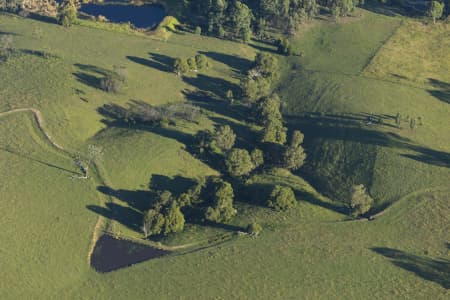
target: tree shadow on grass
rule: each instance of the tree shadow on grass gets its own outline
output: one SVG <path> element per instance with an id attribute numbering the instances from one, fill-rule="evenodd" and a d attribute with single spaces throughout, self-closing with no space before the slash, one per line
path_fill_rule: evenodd
<path id="1" fill-rule="evenodd" d="M 376 128 L 386 124 L 373 124 L 369 126 L 365 123 L 354 119 L 354 116 L 334 116 L 332 117 L 319 115 L 307 114 L 303 116 L 287 116 L 286 119 L 293 129 L 300 129 L 305 135 L 305 146 L 308 147 L 308 143 L 309 137 L 329 139 L 332 140 L 340 140 L 351 141 L 403 150 L 418 152 L 416 155 L 403 154 L 403 156 L 433 165 L 450 168 L 450 153 L 435 150 L 415 144 L 410 140 L 395 133 L 375 130 Z M 309 150 L 314 152 L 314 149 Z"/>
<path id="2" fill-rule="evenodd" d="M 45 166 L 60 170 L 77 176 L 81 176 L 83 174 L 61 167 L 60 167 L 51 163 L 43 161 L 39 159 L 35 158 L 32 157 L 7 148 L 0 148 L 1 151 L 9 152 L 10 153 L 18 156 L 21 158 L 27 159 Z"/>
<path id="3" fill-rule="evenodd" d="M 204 51 L 200 53 L 216 61 L 224 64 L 229 66 L 229 67 L 233 69 L 233 71 L 240 74 L 245 70 L 249 69 L 253 63 L 251 60 L 234 55 L 230 55 L 228 54 L 211 51 Z"/>
<path id="4" fill-rule="evenodd" d="M 80 64 L 76 64 L 73 66 L 75 66 L 80 70 L 77 72 L 73 73 L 73 74 L 80 83 L 84 84 L 93 88 L 99 89 L 101 80 L 103 77 L 111 73 L 109 70 L 91 65 Z"/>
<path id="5" fill-rule="evenodd" d="M 127 56 L 127 59 L 136 63 L 164 72 L 172 72 L 173 67 L 172 69 L 174 59 L 168 56 L 160 54 L 153 53 L 149 53 L 151 59 L 142 58 L 134 56 Z"/>
<path id="6" fill-rule="evenodd" d="M 409 254 L 403 251 L 385 247 L 376 247 L 370 249 L 378 254 L 382 255 L 389 259 L 395 265 L 415 274 L 423 279 L 434 282 L 441 285 L 444 289 L 450 289 L 450 261 L 445 259 L 437 259 Z"/>
<path id="7" fill-rule="evenodd" d="M 149 209 L 152 205 L 154 203 L 154 199 L 156 195 L 155 193 L 149 190 L 130 190 L 118 189 L 116 190 L 106 186 L 98 186 L 97 189 L 100 192 L 108 196 L 113 197 L 125 203 L 130 207 L 142 212 Z"/>
<path id="8" fill-rule="evenodd" d="M 149 185 L 150 189 L 156 191 L 156 190 L 163 191 L 169 191 L 174 197 L 178 197 L 185 192 L 190 188 L 195 185 L 196 181 L 190 178 L 180 176 L 176 176 L 172 178 L 164 175 L 153 174 L 151 178 Z"/>
<path id="9" fill-rule="evenodd" d="M 119 204 L 110 202 L 106 204 L 106 207 L 95 205 L 86 205 L 87 209 L 104 217 L 108 219 L 116 221 L 130 229 L 139 232 L 142 225 L 142 213 L 136 210 L 129 207 L 123 206 Z"/>
<path id="10" fill-rule="evenodd" d="M 52 24 L 58 24 L 57 20 L 56 18 L 43 15 L 35 13 L 30 13 L 28 16 L 28 18 L 38 21 L 47 23 Z"/>
<path id="11" fill-rule="evenodd" d="M 250 109 L 241 105 L 231 105 L 213 93 L 207 91 L 195 90 L 197 91 L 189 90 L 184 90 L 182 93 L 184 94 L 185 98 L 195 105 L 204 109 L 215 113 L 221 115 L 229 117 L 234 119 L 243 121 L 247 119 L 250 113 Z"/>
<path id="12" fill-rule="evenodd" d="M 428 78 L 429 82 L 435 89 L 431 90 L 432 89 L 428 90 L 429 93 L 436 98 L 445 103 L 450 104 L 450 83 L 447 83 L 436 79 L 430 78 L 429 79 Z"/>

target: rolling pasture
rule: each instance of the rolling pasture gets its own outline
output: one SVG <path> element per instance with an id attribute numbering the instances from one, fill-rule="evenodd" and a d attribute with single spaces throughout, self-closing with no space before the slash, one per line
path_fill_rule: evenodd
<path id="1" fill-rule="evenodd" d="M 144 209 L 156 191 L 166 189 L 175 194 L 182 192 L 198 177 L 218 174 L 218 167 L 209 161 L 200 161 L 190 149 L 195 132 L 228 123 L 243 137 L 242 144 L 255 135 L 257 129 L 240 119 L 241 108 L 224 103 L 225 93 L 229 88 L 237 93 L 239 80 L 257 53 L 256 47 L 183 32 L 173 33 L 167 42 L 144 36 L 80 26 L 65 29 L 54 24 L 4 14 L 0 14 L 0 34 L 13 34 L 16 51 L 8 61 L 0 64 L 0 112 L 32 107 L 42 113 L 41 125 L 31 110 L 0 115 L 0 232 L 1 252 L 0 299 L 7 299 L 132 299 L 153 298 L 219 299 L 242 298 L 273 299 L 303 298 L 308 299 L 405 299 L 448 299 L 450 286 L 450 105 L 448 101 L 448 55 L 435 38 L 427 42 L 429 28 L 412 21 L 358 10 L 362 16 L 350 21 L 334 24 L 319 22 L 295 38 L 294 44 L 302 53 L 301 57 L 278 57 L 283 71 L 277 90 L 284 102 L 284 115 L 290 129 L 299 128 L 304 132 L 308 163 L 300 172 L 293 174 L 285 170 L 275 169 L 253 176 L 246 182 L 248 191 L 235 200 L 239 213 L 231 223 L 218 226 L 187 224 L 185 231 L 159 240 L 143 241 L 139 227 Z M 163 257 L 105 274 L 97 273 L 90 265 L 90 255 L 98 237 L 104 231 L 121 238 L 176 251 Z M 161 128 L 123 125 L 100 110 L 106 104 L 129 108 L 140 103 L 159 105 L 190 100 L 205 112 L 197 123 L 180 122 Z M 350 221 L 345 204 L 348 188 L 355 183 L 365 183 L 376 201 L 375 212 L 385 210 L 382 216 L 370 222 Z M 289 212 L 274 212 L 261 205 L 269 186 L 277 183 L 292 186 L 299 204 Z M 73 154 L 85 151 L 90 144 L 102 146 L 105 153 L 89 181 L 76 179 L 80 172 L 73 162 Z M 175 57 L 189 57 L 198 53 L 204 53 L 213 64 L 210 69 L 179 78 L 170 70 Z M 116 65 L 127 68 L 126 86 L 117 94 L 106 93 L 99 88 L 99 79 Z M 237 234 L 253 219 L 263 225 L 263 232 L 256 238 Z M 415 62 L 413 52 L 418 47 L 434 55 L 422 63 Z M 443 23 L 432 33 L 441 36 L 449 35 L 450 28 Z M 394 123 L 397 113 L 401 114 L 400 129 Z M 195 92 L 207 93 L 207 98 L 194 98 Z M 395 72 L 388 58 L 398 62 Z M 48 136 L 64 149 L 59 149 L 49 141 Z M 411 118 L 418 124 L 411 129 Z"/>

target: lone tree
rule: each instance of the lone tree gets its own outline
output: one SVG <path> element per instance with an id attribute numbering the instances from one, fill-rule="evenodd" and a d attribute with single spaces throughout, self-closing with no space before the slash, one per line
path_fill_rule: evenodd
<path id="1" fill-rule="evenodd" d="M 107 73 L 100 81 L 100 88 L 105 91 L 109 93 L 118 93 L 124 85 L 126 80 L 126 69 L 127 68 L 114 66 L 114 70 L 110 72 Z"/>
<path id="2" fill-rule="evenodd" d="M 362 215 L 368 212 L 373 204 L 373 200 L 368 193 L 364 185 L 360 184 L 361 185 L 355 185 L 352 187 L 352 191 L 350 204 L 350 208 L 352 216 L 357 217 Z"/>
<path id="3" fill-rule="evenodd" d="M 277 185 L 278 186 L 275 186 L 269 198 L 267 203 L 268 207 L 272 208 L 278 211 L 288 210 L 289 209 L 295 207 L 296 203 L 296 200 L 295 195 L 293 191 L 290 187 Z"/>
<path id="4" fill-rule="evenodd" d="M 291 140 L 291 144 L 287 148 L 283 156 L 284 167 L 291 170 L 297 170 L 302 167 L 306 159 L 306 153 L 301 145 L 305 136 L 298 130 L 293 132 Z"/>
<path id="5" fill-rule="evenodd" d="M 103 156 L 103 148 L 98 146 L 93 145 L 89 145 L 87 151 L 86 155 L 86 159 L 82 159 L 81 157 L 77 157 L 75 160 L 75 164 L 79 167 L 83 175 L 78 178 L 84 179 L 88 179 L 89 177 L 89 172 L 90 166 L 98 160 Z"/>
<path id="6" fill-rule="evenodd" d="M 229 154 L 226 161 L 226 165 L 227 169 L 231 176 L 236 177 L 244 176 L 249 174 L 255 167 L 253 163 L 250 155 L 247 150 L 243 149 L 232 149 Z"/>
<path id="7" fill-rule="evenodd" d="M 58 13 L 57 20 L 59 24 L 65 27 L 69 27 L 73 25 L 76 22 L 77 18 L 77 8 L 74 0 L 65 0 L 59 5 L 58 9 Z"/>
<path id="8" fill-rule="evenodd" d="M 259 235 L 259 234 L 262 230 L 262 226 L 259 224 L 255 222 L 253 222 L 249 224 L 246 229 L 247 233 L 255 237 Z"/>
<path id="9" fill-rule="evenodd" d="M 205 213 L 205 218 L 210 221 L 215 222 L 225 222 L 229 220 L 236 215 L 237 211 L 233 206 L 234 193 L 231 184 L 220 179 L 217 179 L 214 183 L 213 201 L 213 205 L 208 207 Z"/>
<path id="10" fill-rule="evenodd" d="M 430 4 L 429 8 L 427 12 L 428 16 L 432 17 L 433 18 L 433 22 L 434 24 L 436 23 L 436 19 L 440 19 L 442 17 L 444 9 L 445 4 L 438 1 L 431 1 Z"/>
<path id="11" fill-rule="evenodd" d="M 224 125 L 215 130 L 212 139 L 215 145 L 215 146 L 219 147 L 222 151 L 226 151 L 230 150 L 234 146 L 236 138 L 236 134 L 233 131 L 229 125 Z"/>

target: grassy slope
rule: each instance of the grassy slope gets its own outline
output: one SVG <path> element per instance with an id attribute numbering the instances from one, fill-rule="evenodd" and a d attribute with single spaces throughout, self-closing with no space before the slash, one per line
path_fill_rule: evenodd
<path id="1" fill-rule="evenodd" d="M 401 20 L 371 14 L 365 11 L 363 19 L 340 25 L 326 25 L 313 27 L 298 38 L 296 45 L 305 52 L 302 58 L 290 58 L 286 61 L 293 67 L 279 89 L 287 103 L 285 113 L 292 115 L 291 120 L 306 132 L 311 159 L 327 164 L 318 170 L 317 165 L 313 165 L 312 178 L 318 177 L 326 181 L 332 182 L 340 177 L 345 177 L 350 180 L 343 186 L 338 182 L 328 189 L 328 193 L 340 201 L 352 183 L 365 183 L 370 186 L 373 194 L 380 205 L 393 201 L 413 191 L 432 186 L 445 186 L 450 178 L 449 165 L 450 136 L 444 132 L 448 125 L 449 106 L 437 97 L 428 89 L 401 83 L 394 82 L 380 73 L 377 78 L 367 77 L 365 70 L 383 69 L 387 63 L 383 56 L 390 56 L 390 49 L 396 53 L 407 53 L 414 43 L 395 43 L 390 40 L 404 39 L 405 32 L 411 27 L 411 22 L 406 22 L 398 29 Z M 409 130 L 409 122 L 403 120 L 402 129 L 396 129 L 393 118 L 397 113 L 417 119 L 421 117 L 424 123 L 415 130 Z M 368 113 L 383 117 L 385 125 L 365 125 L 365 117 Z M 336 160 L 338 156 L 356 163 L 352 168 L 362 168 L 365 172 L 348 172 L 346 163 L 340 165 Z M 437 40 L 432 43 L 420 43 L 426 51 L 431 51 L 440 45 Z M 438 52 L 433 60 L 445 61 L 445 53 Z M 367 152 L 362 149 L 358 152 L 352 151 L 353 147 L 360 147 L 361 143 L 367 147 Z M 322 112 L 319 116 L 304 118 L 311 112 Z M 389 39 L 387 50 L 381 46 Z M 442 71 L 436 77 L 443 80 Z M 370 157 L 366 155 L 370 153 L 375 153 Z M 372 151 L 374 145 L 378 147 Z"/>
<path id="2" fill-rule="evenodd" d="M 12 155 L 2 151 L 2 175 L 13 163 L 21 166 L 15 177 L 6 175 L 1 195 L 23 201 L 32 196 L 38 200 L 36 209 L 46 208 L 36 216 L 24 215 L 41 227 L 28 239 L 10 239 L 17 234 L 15 229 L 24 226 L 22 233 L 30 229 L 19 221 L 19 211 L 3 222 L 1 226 L 15 231 L 3 231 L 0 241 L 7 240 L 12 250 L 8 254 L 7 274 L 0 291 L 7 293 L 4 298 L 15 298 L 36 293 L 36 288 L 43 288 L 42 297 L 101 299 L 188 298 L 344 298 L 348 299 L 377 298 L 446 298 L 449 271 L 435 267 L 445 268 L 448 262 L 435 263 L 436 258 L 447 256 L 449 214 L 449 193 L 434 192 L 415 194 L 398 202 L 383 218 L 370 223 L 340 222 L 341 215 L 323 207 L 330 207 L 330 202 L 316 193 L 307 183 L 297 177 L 282 173 L 267 174 L 253 178 L 253 183 L 264 185 L 276 181 L 287 183 L 297 189 L 302 200 L 296 209 L 286 214 L 253 207 L 249 215 L 262 220 L 265 230 L 258 239 L 244 238 L 192 253 L 154 260 L 105 275 L 99 275 L 87 267 L 86 255 L 96 214 L 86 209 L 86 205 L 100 205 L 93 188 L 86 185 L 74 188 L 73 181 L 65 182 L 66 175 L 47 167 L 35 169 L 30 161 L 8 159 Z M 212 171 L 184 151 L 179 138 L 162 133 L 111 128 L 95 135 L 103 126 L 95 109 L 104 103 L 124 104 L 135 97 L 156 104 L 181 99 L 180 89 L 196 86 L 212 88 L 206 79 L 184 83 L 172 74 L 133 63 L 123 58 L 129 55 L 148 58 L 147 51 L 157 51 L 172 56 L 194 54 L 193 44 L 197 49 L 222 53 L 238 53 L 242 57 L 252 57 L 253 53 L 249 48 L 200 37 L 174 35 L 168 44 L 131 36 L 76 27 L 66 31 L 54 25 L 0 17 L 1 30 L 16 32 L 19 48 L 39 50 L 47 47 L 62 58 L 48 59 L 26 56 L 18 57 L 0 72 L 9 79 L 2 81 L 0 108 L 32 106 L 42 109 L 47 126 L 57 141 L 78 148 L 85 143 L 100 142 L 108 150 L 101 167 L 114 190 L 145 190 L 151 175 L 173 178 L 177 176 L 192 177 L 200 173 Z M 363 96 L 380 94 L 370 88 L 374 82 L 362 77 L 349 77 L 332 74 L 299 72 L 293 80 L 297 90 L 284 90 L 285 95 L 296 93 L 288 107 L 297 112 L 313 110 L 305 106 L 312 105 L 325 112 L 383 112 L 383 106 L 377 102 L 351 97 L 356 89 Z M 111 96 L 80 83 L 70 73 L 81 71 L 73 63 L 93 64 L 100 67 L 111 68 L 112 64 L 126 64 L 130 75 L 130 84 L 121 95 Z M 35 131 L 31 119 L 21 116 L 4 118 L 4 142 L 23 149 L 27 135 Z M 48 191 L 56 182 L 62 197 L 74 199 L 52 213 L 60 215 L 72 224 L 55 229 L 49 218 L 42 221 L 42 215 L 48 212 Z M 383 30 L 363 53 L 367 58 L 397 24 L 397 20 L 372 15 L 361 21 L 373 26 L 381 26 Z M 433 134 L 439 135 L 438 123 L 445 124 L 445 106 L 431 106 L 431 98 L 426 98 L 423 103 L 431 111 L 423 128 L 436 128 Z M 326 93 L 319 104 L 293 102 L 306 93 L 303 88 L 315 85 Z M 370 37 L 357 23 L 340 26 L 329 36 L 336 47 L 344 47 L 337 41 L 358 26 L 361 37 Z M 235 81 L 233 69 L 219 62 L 218 56 L 207 75 Z M 72 169 L 70 159 L 40 148 L 35 157 Z M 33 258 L 29 265 L 15 269 L 24 257 L 40 257 L 38 253 L 47 253 L 57 259 L 52 266 Z M 439 172 L 432 178 L 427 165 L 404 158 L 406 168 L 423 167 L 431 183 L 443 176 Z M 406 252 L 393 259 L 387 257 L 390 251 L 372 251 L 373 247 L 385 247 Z M 43 27 L 46 36 L 40 39 L 29 36 L 32 27 Z M 415 140 L 428 140 L 418 129 L 416 133 L 400 132 Z M 16 282 L 21 282 L 25 275 L 34 285 L 9 289 Z M 44 248 L 28 241 L 35 241 L 39 232 L 48 241 Z M 7 88 L 14 80 L 25 86 L 23 94 L 17 89 Z M 36 72 L 26 72 L 27 61 L 31 58 Z M 228 58 L 227 62 L 239 69 L 241 61 Z M 16 208 L 18 204 L 4 203 L 5 211 Z M 72 88 L 81 88 L 87 95 L 77 95 Z M 393 96 L 385 96 L 383 104 L 389 106 Z M 368 83 L 364 88 L 350 83 L 364 81 Z M 119 35 L 124 47 L 114 47 Z M 417 93 L 406 88 L 402 90 L 412 97 Z M 356 74 L 361 70 L 353 67 L 345 71 Z M 97 41 L 91 45 L 79 42 L 86 39 Z M 234 225 L 243 226 L 245 221 L 238 218 Z M 23 189 L 24 182 L 33 182 L 29 189 Z M 33 140 L 40 145 L 44 142 L 41 136 Z M 399 87 L 393 84 L 390 90 L 393 94 Z M 244 200 L 238 207 L 248 209 Z M 333 92 L 326 87 L 339 85 Z M 403 102 L 404 109 L 415 109 Z M 127 227 L 119 226 L 119 231 L 128 231 Z M 79 97 L 86 97 L 90 102 L 82 102 Z M 70 271 L 63 268 L 67 259 Z M 30 253 L 21 253 L 18 249 L 26 249 Z M 68 205 L 79 205 L 71 211 Z M 442 149 L 448 145 L 441 139 Z M 388 168 L 378 168 L 384 174 Z M 385 153 L 392 160 L 392 152 Z M 54 249 L 47 245 L 60 245 Z M 361 69 L 364 59 L 359 59 Z M 210 128 L 211 123 L 201 124 Z"/>
<path id="3" fill-rule="evenodd" d="M 0 195 L 1 227 L 0 240 L 2 241 L 1 258 L 2 271 L 0 287 L 0 298 L 5 299 L 15 299 L 39 296 L 43 298 L 50 298 L 59 290 L 74 284 L 90 272 L 87 262 L 87 256 L 93 228 L 97 218 L 86 210 L 86 205 L 99 203 L 94 188 L 90 182 L 71 179 L 74 171 L 72 160 L 54 149 L 37 129 L 33 115 L 29 113 L 20 113 L 0 118 Z"/>

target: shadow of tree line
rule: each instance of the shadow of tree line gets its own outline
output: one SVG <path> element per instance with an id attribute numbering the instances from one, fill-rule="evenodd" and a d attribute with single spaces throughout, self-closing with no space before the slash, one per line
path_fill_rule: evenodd
<path id="1" fill-rule="evenodd" d="M 370 250 L 387 258 L 395 265 L 403 269 L 413 273 L 426 280 L 434 282 L 441 285 L 444 289 L 450 289 L 450 261 L 446 259 L 438 259 L 410 254 L 403 251 L 385 247 L 375 247 Z"/>
<path id="2" fill-rule="evenodd" d="M 396 127 L 385 123 L 376 125 L 367 125 L 361 122 L 366 119 L 366 114 L 346 115 L 335 115 L 308 114 L 301 116 L 287 116 L 286 120 L 293 127 L 290 129 L 299 128 L 305 135 L 306 146 L 310 137 L 359 142 L 380 146 L 414 151 L 416 154 L 401 154 L 405 157 L 421 162 L 437 166 L 450 168 L 450 153 L 436 150 L 415 144 L 410 140 L 392 132 L 387 132 L 376 130 L 376 127 L 381 126 Z M 393 118 L 393 116 L 383 115 L 378 115 L 378 117 L 385 118 Z"/>
<path id="3" fill-rule="evenodd" d="M 433 96 L 441 101 L 445 103 L 450 104 L 450 83 L 447 83 L 436 79 L 430 78 L 429 77 L 429 82 L 434 88 L 433 90 L 429 89 L 428 92 Z"/>

